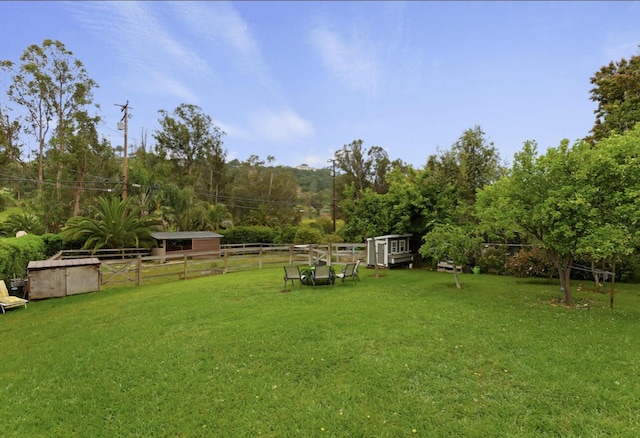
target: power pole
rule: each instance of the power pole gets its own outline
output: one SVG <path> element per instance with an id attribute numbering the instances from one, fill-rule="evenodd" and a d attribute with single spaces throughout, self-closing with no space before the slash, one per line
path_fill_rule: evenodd
<path id="1" fill-rule="evenodd" d="M 129 105 L 128 100 L 124 105 L 116 104 L 115 105 L 120 107 L 122 112 L 124 113 L 122 118 L 118 125 L 118 129 L 124 131 L 123 156 L 123 169 L 122 182 L 123 184 L 122 199 L 126 200 L 128 196 L 128 174 L 127 151 L 128 123 L 129 115 L 128 111 L 129 109 Z"/>
<path id="2" fill-rule="evenodd" d="M 334 159 L 329 159 L 328 162 L 332 163 L 332 192 L 333 190 L 332 199 L 332 212 L 333 230 L 334 235 L 336 232 L 336 187 L 335 180 L 336 176 L 335 161 Z"/>

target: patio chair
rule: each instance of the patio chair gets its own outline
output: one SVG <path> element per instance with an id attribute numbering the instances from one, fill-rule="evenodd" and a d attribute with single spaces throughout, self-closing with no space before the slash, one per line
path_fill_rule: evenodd
<path id="1" fill-rule="evenodd" d="M 0 306 L 2 310 L 2 313 L 5 313 L 5 309 L 10 308 L 22 306 L 27 307 L 28 300 L 21 298 L 9 295 L 7 287 L 4 280 L 0 280 Z"/>
<path id="2" fill-rule="evenodd" d="M 285 275 L 284 276 L 284 287 L 286 290 L 287 282 L 291 281 L 293 288 L 296 279 L 299 281 L 300 288 L 302 284 L 302 276 L 300 270 L 298 266 L 284 266 Z"/>
<path id="3" fill-rule="evenodd" d="M 357 270 L 359 264 L 359 260 L 355 263 L 347 263 L 340 273 L 336 274 L 336 277 L 342 279 L 342 283 L 344 284 L 346 278 L 353 278 L 354 282 L 360 281 Z"/>
<path id="4" fill-rule="evenodd" d="M 321 283 L 326 281 L 329 285 L 333 285 L 334 281 L 334 276 L 331 271 L 331 267 L 327 265 L 316 265 L 312 276 L 313 286 L 320 282 Z"/>

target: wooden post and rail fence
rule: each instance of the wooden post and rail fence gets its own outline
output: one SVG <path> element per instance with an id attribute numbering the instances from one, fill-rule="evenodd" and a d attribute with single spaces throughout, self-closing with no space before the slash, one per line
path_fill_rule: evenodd
<path id="1" fill-rule="evenodd" d="M 85 251 L 81 250 L 62 250 L 51 259 L 67 259 L 89 257 L 97 257 L 101 260 L 102 286 L 111 286 L 133 284 L 138 285 L 164 282 L 168 280 L 185 279 L 202 276 L 280 267 L 286 265 L 344 264 L 366 259 L 366 244 L 336 243 L 330 244 L 288 245 L 252 244 L 223 245 L 219 251 L 169 253 L 158 255 L 151 255 L 151 251 L 138 249 Z"/>

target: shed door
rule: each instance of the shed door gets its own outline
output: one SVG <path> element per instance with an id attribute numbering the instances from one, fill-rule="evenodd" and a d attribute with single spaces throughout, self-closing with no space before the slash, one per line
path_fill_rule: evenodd
<path id="1" fill-rule="evenodd" d="M 67 295 L 73 295 L 82 293 L 98 291 L 100 288 L 100 282 L 99 271 L 96 266 L 78 266 L 74 267 L 68 267 L 66 274 L 66 291 Z"/>
<path id="2" fill-rule="evenodd" d="M 66 293 L 65 268 L 59 268 L 57 269 L 47 269 L 34 271 L 29 276 L 30 286 L 29 299 L 40 299 L 58 297 L 63 297 Z"/>
<path id="3" fill-rule="evenodd" d="M 387 266 L 386 253 L 385 255 L 386 244 L 383 240 L 382 242 L 377 242 L 377 264 L 380 266 Z"/>

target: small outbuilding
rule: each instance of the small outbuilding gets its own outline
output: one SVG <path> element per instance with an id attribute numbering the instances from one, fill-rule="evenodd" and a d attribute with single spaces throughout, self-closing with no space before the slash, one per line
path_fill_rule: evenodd
<path id="1" fill-rule="evenodd" d="M 158 247 L 152 249 L 152 255 L 162 256 L 172 254 L 184 254 L 213 251 L 219 251 L 221 247 L 221 243 L 222 235 L 214 232 L 204 231 L 195 231 L 193 232 L 156 232 L 151 235 L 158 243 Z"/>
<path id="2" fill-rule="evenodd" d="M 411 234 L 390 234 L 367 239 L 367 265 L 373 267 L 376 263 L 380 267 L 390 268 L 397 266 L 408 266 L 412 264 L 414 259 L 414 254 L 411 252 L 410 243 L 412 236 Z"/>
<path id="3" fill-rule="evenodd" d="M 99 291 L 101 286 L 101 261 L 97 258 L 82 258 L 80 259 L 30 261 L 27 265 L 27 283 L 29 300 L 43 299 Z"/>

